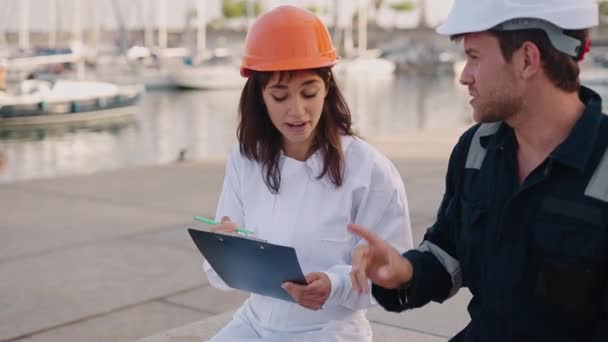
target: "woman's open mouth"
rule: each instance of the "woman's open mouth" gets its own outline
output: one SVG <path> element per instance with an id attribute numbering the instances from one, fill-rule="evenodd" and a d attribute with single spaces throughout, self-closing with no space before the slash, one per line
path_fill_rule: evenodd
<path id="1" fill-rule="evenodd" d="M 308 124 L 308 122 L 302 122 L 300 123 L 287 123 L 285 124 L 289 130 L 290 131 L 293 133 L 299 133 L 303 132 L 306 128 Z"/>

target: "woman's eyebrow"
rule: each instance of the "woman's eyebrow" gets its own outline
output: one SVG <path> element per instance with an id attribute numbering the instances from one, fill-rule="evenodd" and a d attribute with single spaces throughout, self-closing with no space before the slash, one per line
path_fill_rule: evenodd
<path id="1" fill-rule="evenodd" d="M 302 83 L 301 86 L 307 86 L 314 83 L 318 83 L 321 81 L 317 79 L 311 79 L 309 80 L 308 80 Z"/>
<path id="2" fill-rule="evenodd" d="M 301 87 L 310 85 L 316 83 L 320 83 L 320 80 L 315 79 L 311 79 L 306 81 L 305 81 L 299 86 Z M 288 88 L 287 85 L 281 83 L 277 83 L 270 86 L 269 87 L 269 88 L 278 89 L 286 89 Z"/>

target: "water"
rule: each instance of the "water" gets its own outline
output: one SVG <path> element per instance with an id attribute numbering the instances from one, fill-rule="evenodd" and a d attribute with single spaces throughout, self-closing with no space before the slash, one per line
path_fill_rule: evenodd
<path id="1" fill-rule="evenodd" d="M 225 157 L 235 144 L 236 112 L 240 91 L 149 91 L 141 98 L 136 116 L 118 121 L 88 124 L 84 126 L 54 126 L 12 129 L 0 129 L 0 183 L 77 174 L 84 174 L 104 170 L 126 168 L 142 165 L 155 165 L 172 163 L 184 158 L 191 161 L 206 160 Z M 365 137 L 397 136 L 418 130 L 460 126 L 471 123 L 467 92 L 460 86 L 456 85 L 452 77 L 418 78 L 400 76 L 392 80 L 344 80 L 341 85 L 353 114 L 353 122 L 359 133 Z M 608 99 L 608 88 L 599 90 Z"/>

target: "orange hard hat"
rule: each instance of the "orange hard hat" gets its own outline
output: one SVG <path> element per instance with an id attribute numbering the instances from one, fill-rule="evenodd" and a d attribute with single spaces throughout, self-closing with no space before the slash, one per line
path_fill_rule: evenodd
<path id="1" fill-rule="evenodd" d="M 245 42 L 245 50 L 241 66 L 241 74 L 244 78 L 249 76 L 249 70 L 262 71 L 276 71 L 308 69 L 333 66 L 338 62 L 339 58 L 333 45 L 327 28 L 317 16 L 310 11 L 293 6 L 280 6 L 259 17 L 248 31 Z"/>

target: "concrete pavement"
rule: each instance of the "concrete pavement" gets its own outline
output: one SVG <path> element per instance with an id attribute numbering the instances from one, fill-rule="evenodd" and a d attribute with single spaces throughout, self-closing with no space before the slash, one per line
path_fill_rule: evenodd
<path id="1" fill-rule="evenodd" d="M 158 338 L 167 332 L 193 322 L 223 322 L 244 299 L 246 294 L 222 292 L 209 287 L 201 268 L 201 257 L 185 231 L 195 214 L 213 216 L 224 173 L 224 160 L 208 160 L 160 166 L 145 167 L 46 180 L 38 180 L 0 185 L 0 341 L 131 341 L 149 336 Z M 421 132 L 392 137 L 367 139 L 391 158 L 405 179 L 416 243 L 420 241 L 426 228 L 433 220 L 443 189 L 443 179 L 450 151 L 464 127 Z M 465 310 L 469 295 L 464 291 L 443 305 L 432 304 L 422 309 L 399 315 L 387 313 L 377 307 L 368 312 L 378 339 L 408 335 L 407 341 L 443 341 L 466 325 L 468 318 Z"/>

